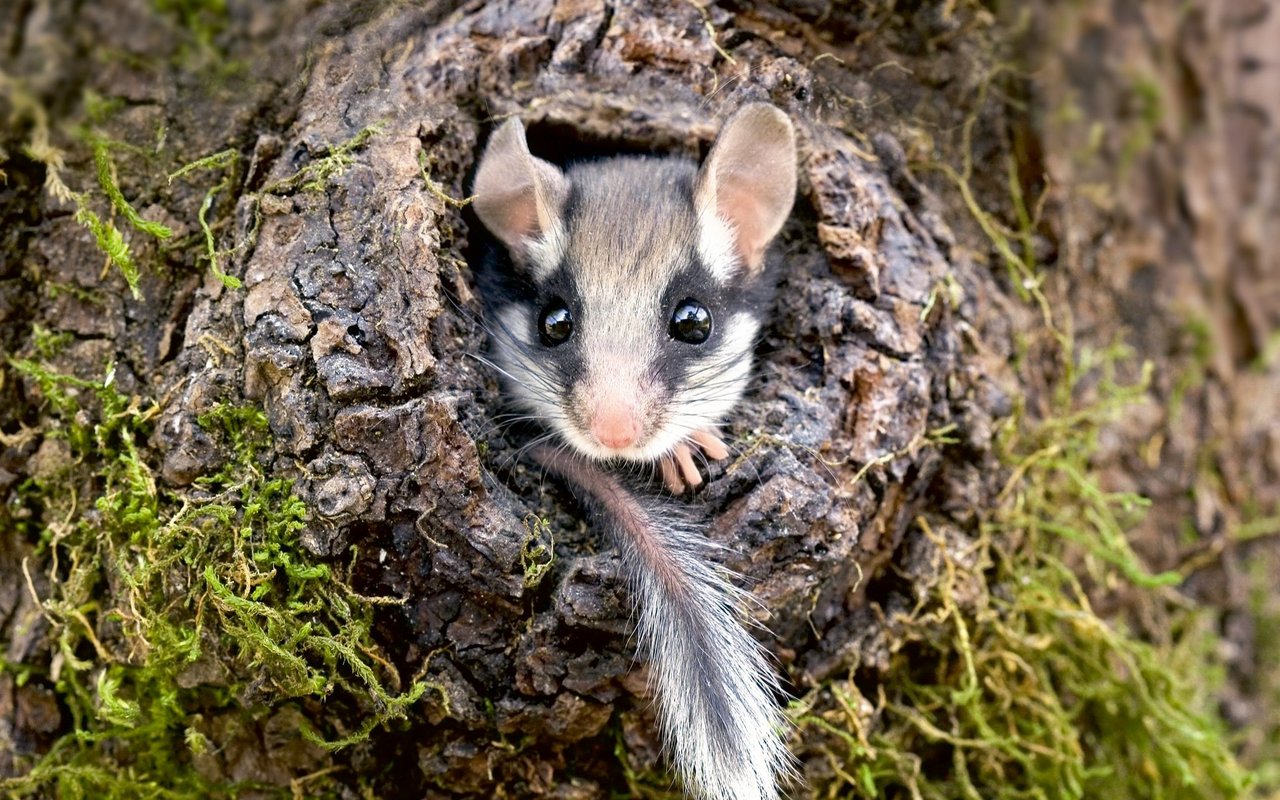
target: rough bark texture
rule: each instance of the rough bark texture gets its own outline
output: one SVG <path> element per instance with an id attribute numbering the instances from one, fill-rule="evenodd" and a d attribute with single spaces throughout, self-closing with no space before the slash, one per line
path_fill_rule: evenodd
<path id="1" fill-rule="evenodd" d="M 311 553 L 342 567 L 360 593 L 404 599 L 377 612 L 375 634 L 388 660 L 432 686 L 408 723 L 345 751 L 338 759 L 387 796 L 533 794 L 594 798 L 627 785 L 617 747 L 633 770 L 660 770 L 662 763 L 616 555 L 585 527 L 570 497 L 516 457 L 522 441 L 492 422 L 503 411 L 495 377 L 471 356 L 485 349 L 467 261 L 475 220 L 460 204 L 485 135 L 510 114 L 524 118 L 534 152 L 554 160 L 610 152 L 704 153 L 724 113 L 745 101 L 770 100 L 798 124 L 801 197 L 782 238 L 787 266 L 750 395 L 728 428 L 738 451 L 691 504 L 760 603 L 761 636 L 795 694 L 848 672 L 874 687 L 898 646 L 894 618 L 940 570 L 914 521 L 925 514 L 958 550 L 1007 477 L 992 452 L 997 429 L 1022 398 L 1034 411 L 1057 376 L 1023 366 L 1051 346 L 1036 309 L 1019 302 L 1003 268 L 992 267 L 964 202 L 913 165 L 971 145 L 980 204 L 1006 209 L 1010 185 L 998 155 L 1022 147 L 1046 175 L 1022 178 L 1029 198 L 1049 185 L 1047 222 L 1035 240 L 1055 301 L 1070 306 L 1082 341 L 1106 344 L 1126 331 L 1137 352 L 1162 364 L 1148 402 L 1116 428 L 1100 463 L 1112 483 L 1158 499 L 1138 543 L 1155 568 L 1177 567 L 1209 550 L 1222 568 L 1196 574 L 1192 590 L 1228 609 L 1226 625 L 1250 625 L 1235 570 L 1250 552 L 1216 544 L 1244 503 L 1271 510 L 1280 500 L 1280 390 L 1274 357 L 1280 312 L 1275 251 L 1266 238 L 1280 207 L 1275 87 L 1233 66 L 1224 42 L 1250 53 L 1252 16 L 1125 10 L 1098 2 L 1045 28 L 1049 96 L 1035 98 L 1045 117 L 1069 103 L 1089 106 L 1088 119 L 1129 121 L 1138 92 L 1107 94 L 1139 63 L 1168 103 L 1137 151 L 1128 140 L 1104 141 L 1101 167 L 1067 159 L 1079 131 L 1014 119 L 988 79 L 1000 54 L 992 12 L 964 4 L 911 11 L 805 3 L 450 2 L 347 10 L 305 2 L 235 5 L 211 42 L 248 71 L 220 75 L 206 53 L 175 50 L 175 19 L 138 0 L 15 3 L 0 15 L 7 70 L 58 119 L 85 122 L 85 92 L 124 101 L 98 127 L 110 139 L 155 147 L 156 156 L 120 155 L 119 188 L 145 216 L 201 241 L 196 216 L 208 184 L 157 180 L 186 162 L 233 147 L 241 165 L 210 211 L 223 264 L 244 286 L 227 289 L 189 247 L 166 249 L 140 235 L 130 240 L 144 273 L 136 301 L 67 208 L 42 191 L 43 169 L 17 154 L 28 128 L 4 133 L 7 181 L 0 186 L 0 343 L 7 354 L 31 355 L 33 325 L 73 334 L 52 365 L 92 379 L 113 359 L 120 391 L 161 398 L 154 441 L 162 484 L 179 494 L 222 462 L 196 418 L 221 403 L 262 405 L 276 439 L 268 471 L 293 477 L 312 514 L 302 538 Z M 33 383 L 7 372 L 0 388 L 0 491 L 9 492 L 60 457 L 54 440 L 18 435 L 41 416 Z M 42 633 L 20 564 L 43 556 L 8 530 L 0 531 L 0 626 L 7 662 L 22 663 Z M 67 723 L 39 680 L 20 685 L 0 672 L 0 748 L 38 754 Z M 278 785 L 335 762 L 290 740 L 291 717 L 268 722 L 260 753 L 226 750 L 214 772 Z M 1194 346 L 1186 319 L 1203 320 L 1218 348 L 1176 413 L 1170 400 Z M 1252 632 L 1227 631 L 1240 650 L 1230 718 L 1251 725 Z M 1099 199 L 1087 189 L 1121 161 L 1133 179 L 1122 194 Z M 91 186 L 95 166 L 83 147 L 66 164 L 69 184 Z M 1189 517 L 1202 537 L 1190 552 L 1173 532 Z M 547 572 L 529 561 L 537 544 L 555 549 Z M 332 174 L 313 168 L 337 155 L 351 158 Z M 817 780 L 827 768 L 815 757 L 804 768 Z M 314 704 L 299 713 L 333 726 Z"/>
<path id="2" fill-rule="evenodd" d="M 242 312 L 223 339 L 243 343 L 243 359 L 197 377 L 163 429 L 189 430 L 210 385 L 242 380 L 247 397 L 266 405 L 283 457 L 305 464 L 302 494 L 319 513 L 309 543 L 318 553 L 337 555 L 355 543 L 367 557 L 355 570 L 366 593 L 409 598 L 404 610 L 385 619 L 396 660 L 443 688 L 426 710 L 437 726 L 416 753 L 425 780 L 464 791 L 536 781 L 572 760 L 576 773 L 601 779 L 614 742 L 606 727 L 617 709 L 630 748 L 657 757 L 650 710 L 635 675 L 616 553 L 600 552 L 557 492 L 514 460 L 514 447 L 489 423 L 502 409 L 494 376 L 467 357 L 484 347 L 462 265 L 468 220 L 424 183 L 423 174 L 460 197 L 479 144 L 495 119 L 519 112 L 537 151 L 571 158 L 578 138 L 601 150 L 639 148 L 697 154 L 716 131 L 716 109 L 751 99 L 769 99 L 803 120 L 821 106 L 807 62 L 815 56 L 796 35 L 783 45 L 744 35 L 729 64 L 713 49 L 697 7 L 674 3 L 660 14 L 601 4 L 488 3 L 463 9 L 440 26 L 435 13 L 405 9 L 377 18 L 318 55 L 294 121 L 266 181 L 286 178 L 305 158 L 377 121 L 382 130 L 326 192 L 294 195 L 264 217 L 244 261 L 244 301 L 211 305 L 211 314 Z M 942 459 L 921 447 L 928 431 L 955 421 L 959 403 L 975 418 L 964 429 L 990 423 L 961 365 L 950 314 L 923 312 L 948 265 L 937 244 L 949 236 L 937 220 L 931 231 L 849 135 L 814 119 L 800 133 L 803 205 L 784 235 L 788 266 L 759 384 L 732 429 L 744 451 L 697 501 L 734 569 L 746 576 L 769 616 L 770 644 L 801 687 L 876 654 L 876 628 L 857 588 L 861 574 L 892 555 Z M 531 512 L 551 519 L 557 558 L 549 575 L 529 586 L 521 559 Z M 538 744 L 509 759 L 485 742 L 495 729 L 505 737 L 530 737 Z M 893 453 L 869 478 L 855 480 L 859 467 Z M 981 427 L 971 439 L 979 452 L 986 447 Z M 825 262 L 823 243 L 837 256 L 834 269 Z"/>
<path id="3" fill-rule="evenodd" d="M 1038 32 L 1045 53 L 1045 108 L 1076 108 L 1084 113 L 1059 127 L 1047 127 L 1045 164 L 1061 208 L 1055 233 L 1066 278 L 1063 293 L 1074 312 L 1079 337 L 1099 345 L 1121 339 L 1156 366 L 1149 395 L 1111 429 L 1095 462 L 1111 488 L 1151 497 L 1153 509 L 1131 538 L 1156 568 L 1196 566 L 1184 587 L 1190 595 L 1220 608 L 1230 677 L 1222 703 L 1226 718 L 1247 729 L 1245 754 L 1262 752 L 1277 736 L 1274 706 L 1259 701 L 1277 686 L 1265 666 L 1273 624 L 1258 611 L 1276 605 L 1259 594 L 1255 580 L 1276 570 L 1280 471 L 1280 251 L 1269 238 L 1280 228 L 1280 75 L 1272 52 L 1280 34 L 1280 10 L 1275 3 L 1249 1 L 1232 4 L 1134 9 L 1123 3 L 1099 3 L 1059 17 Z M 1089 140 L 1087 118 L 1110 132 L 1096 144 L 1104 157 L 1096 160 L 1069 145 Z"/>

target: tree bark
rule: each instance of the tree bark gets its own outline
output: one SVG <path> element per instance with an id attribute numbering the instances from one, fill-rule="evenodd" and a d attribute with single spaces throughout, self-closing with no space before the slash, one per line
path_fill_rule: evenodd
<path id="1" fill-rule="evenodd" d="M 1110 429 L 1096 463 L 1112 489 L 1134 489 L 1159 502 L 1134 539 L 1153 571 L 1179 568 L 1191 555 L 1170 532 L 1190 517 L 1216 564 L 1192 575 L 1189 591 L 1248 621 L 1237 565 L 1252 553 L 1223 538 L 1246 502 L 1266 510 L 1279 502 L 1276 258 L 1263 233 L 1277 219 L 1275 107 L 1237 115 L 1236 89 L 1210 59 L 1253 24 L 1203 8 L 1182 17 L 1144 8 L 1112 28 L 1100 2 L 1076 16 L 1056 11 L 1026 33 L 977 3 L 841 8 L 815 3 L 440 2 L 417 5 L 231 4 L 226 14 L 159 10 L 139 1 L 17 3 L 0 18 L 13 127 L 4 134 L 0 307 L 5 355 L 38 357 L 40 330 L 71 334 L 45 362 L 58 372 L 98 381 L 110 361 L 118 391 L 158 402 L 153 437 L 141 445 L 164 493 L 183 499 L 228 458 L 200 420 L 220 404 L 264 408 L 273 442 L 261 470 L 290 478 L 309 511 L 300 542 L 363 595 L 396 599 L 373 614 L 374 640 L 402 682 L 429 686 L 408 717 L 335 754 L 297 743 L 295 717 L 337 737 L 351 708 L 304 700 L 260 715 L 256 751 L 239 730 L 208 728 L 217 756 L 200 767 L 212 779 L 279 786 L 337 765 L 340 791 L 396 796 L 604 796 L 664 770 L 616 553 L 602 545 L 568 495 L 518 457 L 523 438 L 497 423 L 504 409 L 496 377 L 475 358 L 486 349 L 468 262 L 477 222 L 465 204 L 471 172 L 487 134 L 511 114 L 525 120 L 533 152 L 554 161 L 619 152 L 705 153 L 721 119 L 744 101 L 772 101 L 796 122 L 800 153 L 798 206 L 781 237 L 787 263 L 750 394 L 727 428 L 738 452 L 688 504 L 758 602 L 759 636 L 797 697 L 847 674 L 868 690 L 888 678 L 905 637 L 898 618 L 941 580 L 947 558 L 963 559 L 1010 477 L 996 440 L 1017 409 L 1046 414 L 1061 364 L 1040 308 L 1024 300 L 972 206 L 1014 227 L 1013 183 L 1040 217 L 1025 245 L 1047 270 L 1045 294 L 1073 318 L 1079 343 L 1104 345 L 1123 335 L 1158 368 L 1147 398 Z M 49 596 L 48 555 L 15 508 L 24 481 L 50 473 L 66 454 L 44 428 L 49 410 L 36 380 L 9 367 L 2 382 L 0 487 L 11 500 L 0 539 L 0 626 L 6 663 L 48 666 L 53 656 L 35 598 Z M 46 189 L 47 166 L 27 153 L 42 112 L 67 159 L 61 178 L 106 217 L 114 207 L 95 182 L 94 141 L 107 140 L 119 190 L 143 217 L 175 229 L 171 241 L 129 234 L 141 276 L 136 299 L 67 202 Z M 0 673 L 0 749 L 34 759 L 72 724 L 52 698 L 52 678 L 22 682 Z M 1167 106 L 1145 130 L 1124 68 L 1094 58 L 1096 36 L 1145 65 Z M 1095 163 L 1070 158 L 1088 131 L 1045 121 L 1075 97 L 1113 132 Z M 1239 633 L 1232 721 L 1259 725 L 1248 699 L 1253 636 Z M 1195 356 L 1187 319 L 1202 321 L 1216 347 L 1196 382 L 1180 383 Z M 1041 42 L 1046 79 L 999 77 L 1029 43 Z M 207 205 L 217 269 L 243 281 L 232 289 L 211 268 L 199 219 L 208 190 L 224 181 Z M 831 778 L 816 746 L 799 745 L 811 786 Z M 1132 180 L 1104 201 L 1089 193 L 1122 163 Z M 197 159 L 228 150 L 236 154 L 201 172 L 164 179 Z M 936 165 L 970 163 L 965 195 Z M 1205 486 L 1201 458 L 1214 459 L 1220 484 Z M 110 648 L 123 642 L 105 621 L 97 629 Z M 1248 86 L 1258 108 L 1280 94 Z M 30 762 L 0 759 L 0 776 Z"/>

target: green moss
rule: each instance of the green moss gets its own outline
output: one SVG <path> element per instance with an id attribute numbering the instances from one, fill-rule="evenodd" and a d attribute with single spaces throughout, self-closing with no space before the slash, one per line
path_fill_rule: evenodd
<path id="1" fill-rule="evenodd" d="M 122 233 L 110 219 L 104 219 L 90 208 L 91 198 L 86 194 L 76 194 L 70 197 L 76 207 L 75 219 L 92 233 L 99 248 L 120 271 L 133 297 L 139 299 L 140 270 Z M 98 183 L 116 213 L 124 217 L 136 230 L 161 240 L 169 238 L 173 233 L 168 227 L 142 218 L 124 197 L 116 182 L 109 149 L 114 144 L 91 133 L 85 133 L 92 146 Z"/>
<path id="2" fill-rule="evenodd" d="M 1255 722 L 1245 733 L 1240 745 L 1246 761 L 1257 767 L 1258 797 L 1275 797 L 1280 795 L 1280 671 L 1273 666 L 1280 663 L 1280 596 L 1275 589 L 1275 576 L 1280 573 L 1280 554 L 1273 548 L 1259 551 L 1248 563 L 1249 607 L 1254 620 L 1256 655 L 1254 661 L 1259 667 L 1255 676 L 1255 693 L 1261 702 L 1253 711 Z M 1273 534 L 1280 531 L 1280 519 L 1273 519 L 1271 527 Z"/>
<path id="3" fill-rule="evenodd" d="M 1263 372 L 1280 363 L 1280 328 L 1271 332 L 1263 344 L 1257 357 L 1251 367 L 1254 371 Z"/>
<path id="4" fill-rule="evenodd" d="M 351 139 L 330 148 L 324 156 L 306 166 L 298 173 L 299 177 L 305 176 L 301 188 L 305 191 L 317 192 L 324 191 L 332 180 L 346 171 L 355 161 L 354 152 L 362 148 L 372 137 L 381 133 L 383 129 L 377 125 L 370 125 L 356 133 Z"/>
<path id="5" fill-rule="evenodd" d="M 1036 415 L 1019 406 L 995 443 L 1008 478 L 993 508 L 983 509 L 978 527 L 965 533 L 936 518 L 918 517 L 913 534 L 936 554 L 941 580 L 918 587 L 917 603 L 886 620 L 895 649 L 878 685 L 840 679 L 817 689 L 793 710 L 803 748 L 817 753 L 825 779 L 812 787 L 816 796 L 1008 800 L 1019 798 L 1238 798 L 1257 778 L 1236 760 L 1231 738 L 1217 712 L 1213 692 L 1221 683 L 1213 609 L 1199 609 L 1175 591 L 1182 572 L 1149 573 L 1128 542 L 1149 503 L 1137 494 L 1106 491 L 1093 465 L 1101 433 L 1124 409 L 1149 397 L 1150 364 L 1136 364 L 1126 348 L 1083 349 L 1072 339 L 1070 318 L 1052 306 L 1034 250 L 1043 200 L 1027 203 L 1013 158 L 1007 168 L 1011 225 L 983 210 L 969 184 L 973 167 L 967 156 L 960 170 L 945 164 L 919 164 L 944 174 L 1007 270 L 1012 291 L 1039 312 L 1050 346 L 1034 350 L 1053 364 L 1031 364 L 1029 342 L 1019 342 L 1018 368 L 1057 375 Z M 1126 614 L 1098 612 L 1090 598 L 1123 596 Z M 1150 128 L 1159 120 L 1151 97 L 1143 117 Z M 1194 357 L 1208 358 L 1204 343 L 1196 342 Z"/>
<path id="6" fill-rule="evenodd" d="M 99 292 L 88 290 L 68 283 L 46 280 L 43 285 L 50 298 L 54 299 L 62 294 L 66 294 L 77 299 L 78 301 L 91 304 L 100 307 L 104 307 L 108 304 L 106 298 Z"/>
<path id="7" fill-rule="evenodd" d="M 524 574 L 524 588 L 533 588 L 539 585 L 549 571 L 555 560 L 553 534 L 549 522 L 531 514 L 524 519 L 527 536 L 521 544 L 521 558 Z"/>
<path id="8" fill-rule="evenodd" d="M 624 779 L 627 785 L 627 793 L 615 796 L 648 800 L 685 800 L 685 795 L 672 781 L 670 773 L 663 765 L 656 770 L 638 770 L 632 765 L 621 725 L 616 726 L 614 754 L 623 770 Z"/>
<path id="9" fill-rule="evenodd" d="M 125 107 L 125 100 L 120 97 L 105 97 L 88 88 L 84 93 L 83 98 L 85 114 L 91 125 L 99 125 L 105 122 Z"/>
<path id="10" fill-rule="evenodd" d="M 50 130 L 46 109 L 17 82 L 7 83 L 0 75 L 0 88 L 10 89 L 18 109 L 15 118 L 31 118 L 34 130 L 23 152 L 46 168 L 46 187 L 52 198 L 75 207 L 75 220 L 91 232 L 97 246 L 120 272 L 134 299 L 140 299 L 139 285 L 141 269 L 123 233 L 114 221 L 121 217 L 135 230 L 163 242 L 172 238 L 173 232 L 169 227 L 143 218 L 125 197 L 117 181 L 112 151 L 122 151 L 150 160 L 157 155 L 162 145 L 164 133 L 163 124 L 158 131 L 155 149 L 151 150 L 105 137 L 95 126 L 106 120 L 121 107 L 118 99 L 106 100 L 90 91 L 85 93 L 84 108 L 91 125 L 73 128 L 78 138 L 91 148 L 98 186 L 112 211 L 105 219 L 93 206 L 101 200 L 90 190 L 75 192 L 63 181 L 64 153 L 50 144 Z M 208 217 L 215 195 L 232 185 L 238 174 L 239 155 L 235 150 L 227 150 L 188 164 L 169 176 L 169 182 L 200 169 L 223 169 L 225 177 L 206 192 L 197 215 L 205 247 L 205 254 L 216 276 L 228 287 L 239 288 L 240 281 L 220 270 L 219 256 Z M 65 284 L 50 284 L 50 294 L 66 291 L 83 300 L 101 305 L 102 299 L 85 290 Z"/>
<path id="11" fill-rule="evenodd" d="M 43 107 L 35 104 L 30 112 L 37 122 L 31 140 L 24 149 L 27 155 L 46 166 L 46 188 L 54 198 L 75 206 L 75 220 L 91 232 L 98 247 L 107 257 L 109 262 L 120 270 L 133 297 L 139 299 L 140 269 L 123 234 L 111 219 L 104 219 L 91 208 L 92 199 L 88 192 L 74 192 L 62 181 L 63 153 L 49 144 L 47 123 Z M 114 211 L 122 215 L 137 230 L 162 240 L 170 237 L 173 233 L 168 227 L 143 219 L 124 197 L 116 182 L 108 148 L 114 146 L 128 146 L 110 142 L 90 132 L 81 132 L 92 145 L 98 183 Z M 97 101 L 89 102 L 91 109 L 103 104 Z"/>
<path id="12" fill-rule="evenodd" d="M 86 199 L 81 198 L 81 203 L 77 209 L 75 219 L 92 233 L 99 248 L 120 271 L 126 282 L 132 296 L 136 299 L 140 299 L 139 285 L 140 271 L 122 234 L 110 221 L 104 220 L 88 207 Z"/>
<path id="13" fill-rule="evenodd" d="M 1189 343 L 1189 352 L 1186 361 L 1174 377 L 1167 405 L 1170 428 L 1180 425 L 1184 403 L 1187 393 L 1203 384 L 1214 350 L 1211 330 L 1208 321 L 1200 317 L 1186 319 L 1183 324 L 1184 337 Z"/>
<path id="14" fill-rule="evenodd" d="M 354 153 L 365 146 L 369 140 L 382 132 L 382 128 L 375 124 L 362 129 L 346 141 L 330 146 L 324 155 L 305 165 L 291 176 L 274 182 L 263 189 L 264 194 L 286 194 L 299 189 L 305 192 L 321 192 L 327 189 L 331 181 L 342 174 L 356 161 Z"/>
<path id="15" fill-rule="evenodd" d="M 1192 609 L 1164 588 L 1180 579 L 1177 574 L 1148 574 L 1123 535 L 1139 520 L 1146 503 L 1134 495 L 1104 492 L 1089 465 L 1101 430 L 1125 404 L 1142 395 L 1144 384 L 1120 385 L 1112 379 L 1122 348 L 1081 357 L 1079 390 L 1087 378 L 1094 398 L 1085 405 L 1076 400 L 1038 424 L 1019 412 L 1003 433 L 999 447 L 1011 474 L 998 506 L 972 540 L 918 518 L 915 531 L 931 543 L 940 560 L 942 578 L 915 606 L 891 622 L 904 641 L 876 693 L 868 698 L 853 680 L 837 681 L 815 693 L 799 716 L 803 738 L 821 742 L 835 776 L 820 796 L 943 798 L 1225 798 L 1241 796 L 1250 782 L 1248 773 L 1235 761 L 1227 734 L 1212 712 L 1212 615 Z M 1138 598 L 1168 622 L 1167 639 L 1148 641 L 1120 619 L 1105 618 L 1092 608 L 1087 588 L 1103 586 Z"/>
<path id="16" fill-rule="evenodd" d="M 34 349 L 40 357 L 46 359 L 51 358 L 63 351 L 73 338 L 71 334 L 65 331 L 57 332 L 51 331 L 38 324 L 34 324 L 32 328 L 31 342 Z"/>
<path id="17" fill-rule="evenodd" d="M 225 0 L 151 0 L 156 11 L 175 20 L 183 33 L 178 52 L 179 63 L 188 66 L 211 64 L 214 68 L 227 69 L 226 65 L 220 64 L 226 58 L 215 58 L 220 54 L 215 45 L 216 37 L 227 28 L 228 10 Z"/>
<path id="18" fill-rule="evenodd" d="M 1152 147 L 1164 115 L 1164 106 L 1159 85 L 1149 76 L 1135 76 L 1130 88 L 1129 101 L 1132 119 L 1124 132 L 1124 137 L 1117 160 L 1117 174 L 1120 184 L 1125 181 L 1138 158 Z"/>
<path id="19" fill-rule="evenodd" d="M 386 600 L 357 596 L 328 565 L 315 562 L 296 541 L 309 515 L 287 479 L 270 476 L 260 458 L 270 440 L 261 411 L 220 405 L 198 421 L 225 454 L 223 465 L 183 495 L 159 489 L 145 448 L 159 411 L 153 403 L 117 392 L 110 374 L 100 382 L 58 373 L 35 361 L 11 361 L 12 369 L 34 382 L 48 407 L 43 436 L 65 440 L 71 450 L 71 468 L 27 481 L 22 490 L 23 530 L 36 544 L 51 587 L 40 603 L 50 627 L 46 660 L 5 666 L 49 682 L 69 714 L 69 730 L 21 777 L 0 782 L 0 790 L 12 797 L 51 793 L 69 797 L 204 797 L 237 793 L 238 787 L 217 773 L 194 770 L 192 760 L 222 746 L 195 722 L 203 718 L 239 716 L 245 727 L 272 710 L 313 698 L 345 709 L 341 728 L 317 719 L 299 733 L 329 751 L 364 739 L 377 727 L 402 716 L 428 687 L 418 682 L 401 691 L 398 675 L 378 653 L 369 633 L 373 606 Z M 209 679 L 210 670 L 191 672 L 199 663 L 220 665 Z"/>
<path id="20" fill-rule="evenodd" d="M 475 199 L 474 195 L 459 199 L 449 194 L 431 177 L 430 170 L 432 165 L 426 150 L 421 150 L 418 154 L 418 161 L 420 168 L 420 173 L 425 185 L 430 192 L 447 205 L 456 208 L 463 208 L 472 203 Z"/>
<path id="21" fill-rule="evenodd" d="M 211 170 L 222 172 L 222 178 L 206 191 L 197 215 L 203 239 L 204 256 L 215 276 L 228 288 L 239 289 L 243 283 L 237 278 L 227 274 L 220 268 L 220 258 L 233 251 L 218 251 L 214 233 L 208 218 L 216 196 L 223 191 L 232 189 L 239 177 L 240 154 L 232 148 L 199 159 L 184 165 L 167 177 L 169 182 L 187 178 L 198 171 Z M 355 162 L 355 152 L 364 147 L 371 138 L 381 132 L 381 128 L 375 125 L 363 129 L 348 140 L 330 147 L 325 155 L 306 165 L 292 175 L 268 185 L 254 198 L 260 200 L 262 194 L 285 194 L 299 190 L 306 192 L 324 191 L 333 179 L 339 176 Z M 260 209 L 255 214 L 254 230 L 245 238 L 249 242 L 255 237 L 260 218 Z"/>
<path id="22" fill-rule="evenodd" d="M 166 226 L 143 219 L 124 197 L 115 180 L 114 167 L 109 154 L 107 141 L 96 137 L 93 142 L 93 152 L 98 182 L 115 210 L 125 218 L 135 229 L 161 240 L 169 238 L 173 231 Z"/>
<path id="23" fill-rule="evenodd" d="M 225 177 L 206 191 L 198 213 L 198 220 L 204 239 L 206 257 L 215 276 L 228 288 L 237 289 L 243 284 L 239 279 L 223 272 L 219 266 L 219 252 L 216 247 L 214 235 L 207 218 L 214 199 L 218 193 L 231 187 L 234 179 L 238 175 L 239 153 L 231 148 L 197 160 L 182 167 L 167 177 L 169 182 L 198 170 L 211 169 L 223 171 Z"/>

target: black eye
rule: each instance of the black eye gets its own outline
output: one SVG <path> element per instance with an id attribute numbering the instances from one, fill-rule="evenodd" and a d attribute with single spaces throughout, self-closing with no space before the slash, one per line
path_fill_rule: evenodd
<path id="1" fill-rule="evenodd" d="M 547 304 L 541 311 L 538 324 L 540 337 L 543 343 L 549 347 L 553 347 L 563 343 L 569 339 L 573 330 L 573 322 L 572 315 L 562 299 L 556 298 Z"/>
<path id="2" fill-rule="evenodd" d="M 673 339 L 690 344 L 700 344 L 705 342 L 710 336 L 712 329 L 712 318 L 709 310 L 700 302 L 691 298 L 687 298 L 677 304 L 670 323 L 669 334 Z"/>

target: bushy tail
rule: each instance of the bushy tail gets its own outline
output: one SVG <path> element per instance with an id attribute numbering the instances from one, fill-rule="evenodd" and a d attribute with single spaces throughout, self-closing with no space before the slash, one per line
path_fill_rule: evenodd
<path id="1" fill-rule="evenodd" d="M 638 631 L 642 654 L 650 662 L 664 741 L 687 788 L 703 800 L 772 800 L 778 796 L 779 777 L 792 772 L 792 759 L 782 740 L 786 722 L 774 698 L 780 689 L 759 645 L 742 627 L 737 611 L 743 593 L 731 585 L 708 557 L 711 545 L 667 506 L 661 509 L 641 502 L 613 476 L 567 453 L 542 447 L 532 453 L 541 464 L 567 479 L 607 520 L 616 537 L 640 612 Z"/>

